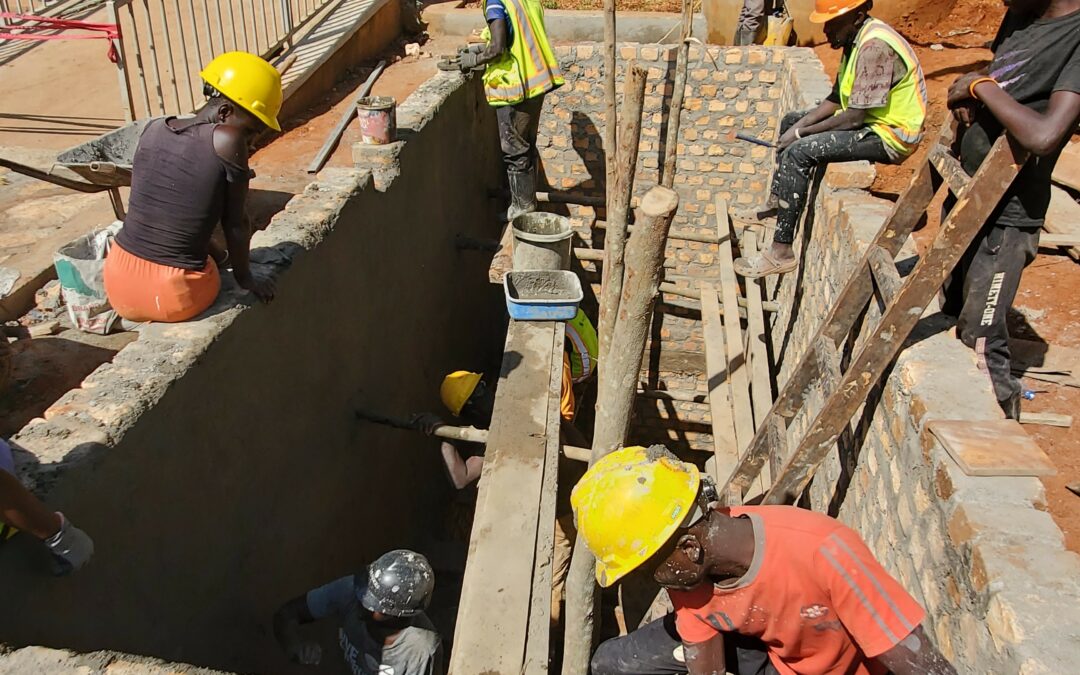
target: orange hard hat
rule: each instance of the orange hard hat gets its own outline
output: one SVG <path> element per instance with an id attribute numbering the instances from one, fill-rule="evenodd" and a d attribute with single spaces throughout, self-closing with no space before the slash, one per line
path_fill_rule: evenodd
<path id="1" fill-rule="evenodd" d="M 810 15 L 810 21 L 814 23 L 823 24 L 827 22 L 862 6 L 866 4 L 867 0 L 815 0 L 815 8 Z"/>

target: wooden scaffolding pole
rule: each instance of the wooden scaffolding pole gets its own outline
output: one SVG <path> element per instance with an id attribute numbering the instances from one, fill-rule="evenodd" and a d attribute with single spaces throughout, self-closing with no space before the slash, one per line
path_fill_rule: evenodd
<path id="1" fill-rule="evenodd" d="M 681 37 L 678 49 L 674 80 L 674 85 L 668 117 L 668 122 L 661 184 L 665 187 L 673 188 L 676 169 L 677 148 L 681 114 L 686 87 L 689 40 L 691 35 L 694 0 L 682 0 L 682 24 Z"/>
<path id="2" fill-rule="evenodd" d="M 649 329 L 662 275 L 667 233 L 678 206 L 678 196 L 673 190 L 656 185 L 645 195 L 637 212 L 637 227 L 627 246 L 626 259 L 628 272 L 619 305 L 618 320 L 611 338 L 609 355 L 598 371 L 598 401 L 592 452 L 593 462 L 621 446 L 625 442 Z M 579 535 L 573 554 L 566 586 L 566 621 L 562 675 L 584 675 L 587 671 L 594 637 L 595 589 L 595 561 Z"/>
<path id="3" fill-rule="evenodd" d="M 618 304 L 622 292 L 624 269 L 624 251 L 628 225 L 628 218 L 638 154 L 646 77 L 646 71 L 635 65 L 630 65 L 624 83 L 623 113 L 618 135 L 617 149 L 608 156 L 614 156 L 617 164 L 614 174 L 608 172 L 608 218 L 606 227 L 603 277 L 599 313 L 599 354 L 601 363 L 606 359 L 619 308 Z"/>

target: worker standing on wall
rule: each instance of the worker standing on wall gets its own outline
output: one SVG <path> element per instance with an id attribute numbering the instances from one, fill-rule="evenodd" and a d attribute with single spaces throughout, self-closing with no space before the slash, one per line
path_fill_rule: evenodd
<path id="1" fill-rule="evenodd" d="M 882 568 L 856 533 L 829 516 L 790 506 L 756 506 L 721 508 L 711 503 L 715 491 L 694 465 L 679 461 L 662 446 L 624 448 L 605 457 L 590 468 L 574 490 L 572 500 L 579 530 L 597 560 L 596 573 L 599 584 L 607 588 L 638 567 L 645 567 L 670 596 L 675 612 L 624 636 L 603 642 L 592 657 L 592 675 L 712 674 L 729 672 L 738 675 L 819 675 L 825 673 L 860 675 L 890 671 L 895 675 L 955 675 L 956 671 L 931 643 L 921 625 L 926 611 Z"/>
<path id="2" fill-rule="evenodd" d="M 834 162 L 862 160 L 897 164 L 911 154 L 921 140 L 927 104 L 925 81 L 917 56 L 906 40 L 887 24 L 869 16 L 872 0 L 817 0 L 810 20 L 822 24 L 831 47 L 844 50 L 833 92 L 814 111 L 790 113 L 782 120 L 777 148 L 778 167 L 764 208 L 733 214 L 743 221 L 762 222 L 775 220 L 776 228 L 771 246 L 754 257 L 735 260 L 735 271 L 746 278 L 756 278 L 793 271 L 798 265 L 792 243 L 809 195 L 811 173 L 815 168 Z"/>
<path id="3" fill-rule="evenodd" d="M 1017 292 L 1023 271 L 1034 259 L 1051 194 L 1051 176 L 1059 156 L 1080 118 L 1080 0 L 1012 0 L 993 46 L 994 56 L 988 68 L 961 76 L 949 90 L 948 104 L 965 128 L 959 142 L 960 162 L 967 174 L 974 175 L 999 135 L 1007 131 L 1012 139 L 1032 155 L 958 265 L 946 290 L 945 312 L 958 316 L 957 335 L 964 343 L 976 351 L 981 369 L 988 374 L 997 399 L 1008 418 L 1019 419 L 1022 384 L 1011 372 L 1007 315 Z"/>
<path id="4" fill-rule="evenodd" d="M 105 261 L 104 282 L 110 304 L 122 318 L 136 322 L 154 321 L 169 322 L 187 321 L 207 309 L 214 301 L 221 287 L 218 266 L 228 261 L 238 284 L 265 302 L 274 296 L 274 282 L 254 276 L 249 267 L 250 223 L 245 209 L 251 172 L 248 166 L 248 143 L 256 133 L 268 128 L 281 131 L 277 117 L 282 101 L 281 77 L 274 67 L 256 55 L 232 51 L 217 57 L 201 73 L 208 102 L 189 118 L 168 117 L 152 120 L 143 131 L 133 161 L 132 183 L 128 213 Z M 211 234 L 220 221 L 229 248 L 211 257 Z"/>
<path id="5" fill-rule="evenodd" d="M 93 555 L 94 547 L 92 539 L 84 532 L 72 524 L 62 513 L 51 511 L 27 489 L 22 484 L 15 475 L 11 449 L 7 442 L 0 438 L 0 544 L 19 531 L 25 532 L 43 542 L 51 554 L 53 574 L 60 576 L 68 574 L 83 567 Z"/>
<path id="6" fill-rule="evenodd" d="M 434 573 L 426 558 L 421 554 L 402 549 L 383 554 L 362 573 L 342 577 L 289 601 L 274 614 L 273 626 L 276 639 L 291 660 L 304 665 L 321 664 L 322 648 L 317 642 L 302 640 L 298 626 L 334 616 L 340 621 L 339 640 L 348 670 L 355 675 L 441 675 L 443 671 L 443 653 L 441 637 L 424 611 L 429 604 L 434 587 Z"/>
<path id="7" fill-rule="evenodd" d="M 473 46 L 460 53 L 458 65 L 463 73 L 484 66 L 483 82 L 488 103 L 496 109 L 500 140 L 511 193 L 511 204 L 507 216 L 511 220 L 518 215 L 536 210 L 537 159 L 535 146 L 539 120 L 545 94 L 563 84 L 564 79 L 546 34 L 543 7 L 539 0 L 485 0 L 486 44 Z"/>

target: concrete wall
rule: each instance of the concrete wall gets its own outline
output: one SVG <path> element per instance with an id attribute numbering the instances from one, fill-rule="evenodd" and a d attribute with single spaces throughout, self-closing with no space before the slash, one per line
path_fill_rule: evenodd
<path id="1" fill-rule="evenodd" d="M 500 167 L 494 118 L 476 82 L 464 84 L 460 75 L 439 75 L 399 106 L 398 121 L 409 141 L 398 144 L 396 177 L 377 190 L 366 170 L 327 170 L 255 237 L 253 259 L 275 263 L 262 267 L 279 274 L 278 295 L 269 306 L 257 306 L 225 276 L 225 288 L 214 307 L 199 320 L 175 325 L 155 324 L 15 437 L 21 474 L 53 506 L 70 514 L 96 540 L 97 554 L 85 571 L 61 581 L 43 576 L 37 543 L 12 540 L 0 556 L 0 640 L 12 645 L 35 644 L 85 651 L 115 650 L 241 672 L 292 672 L 275 645 L 268 622 L 277 604 L 318 584 L 351 572 L 389 548 L 413 546 L 426 551 L 442 529 L 448 489 L 434 439 L 354 421 L 354 404 L 403 415 L 418 409 L 440 410 L 437 386 L 446 370 L 498 364 L 504 313 L 498 291 L 487 282 L 487 257 L 454 249 L 455 233 L 496 238 L 499 229 L 486 191 L 498 184 Z M 326 672 L 337 672 L 341 664 L 332 627 L 323 632 Z"/>
<path id="2" fill-rule="evenodd" d="M 810 486 L 808 507 L 834 515 L 859 531 L 876 555 L 929 612 L 924 626 L 961 673 L 1064 673 L 1074 671 L 1080 642 L 1074 628 L 1080 617 L 1080 556 L 1064 550 L 1063 535 L 1049 515 L 1042 483 L 1034 477 L 973 477 L 965 475 L 925 427 L 930 419 L 1001 419 L 987 376 L 977 369 L 974 355 L 948 332 L 951 324 L 932 304 L 885 381 L 876 388 Z M 779 360 L 778 381 L 784 382 L 807 349 L 824 316 L 893 206 L 866 193 L 874 174 L 866 163 L 831 166 L 817 192 L 814 208 L 797 239 L 804 262 L 799 272 L 769 285 L 782 309 L 772 319 L 772 347 Z M 819 63 L 791 63 L 789 88 L 784 97 L 785 109 L 802 107 L 829 89 Z M 823 402 L 819 391 L 813 391 L 791 429 L 802 430 Z M 897 257 L 903 274 L 911 270 L 918 255 L 910 239 Z M 870 326 L 881 314 L 874 301 L 862 325 Z"/>

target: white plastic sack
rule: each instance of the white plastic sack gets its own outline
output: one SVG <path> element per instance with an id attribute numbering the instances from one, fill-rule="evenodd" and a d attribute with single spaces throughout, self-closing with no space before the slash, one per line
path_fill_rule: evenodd
<path id="1" fill-rule="evenodd" d="M 119 317 L 109 304 L 105 290 L 103 276 L 105 258 L 114 236 L 122 227 L 122 221 L 116 221 L 109 226 L 96 230 L 65 245 L 54 254 L 54 264 L 61 287 L 61 296 L 67 307 L 69 316 L 74 326 L 86 332 L 105 335 L 110 332 Z"/>

